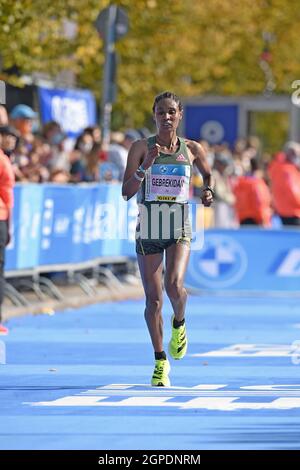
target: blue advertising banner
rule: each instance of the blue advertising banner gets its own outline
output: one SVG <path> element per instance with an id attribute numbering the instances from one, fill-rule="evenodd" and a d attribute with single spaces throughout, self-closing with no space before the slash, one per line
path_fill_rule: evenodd
<path id="1" fill-rule="evenodd" d="M 115 195 L 111 191 L 111 184 L 105 183 L 96 186 L 92 185 L 81 186 L 81 190 L 87 193 L 88 189 L 90 194 L 77 194 L 76 201 L 77 199 L 76 217 L 74 217 L 74 226 L 73 230 L 74 236 L 73 241 L 78 245 L 74 254 L 74 259 L 81 261 L 96 258 L 100 256 L 107 256 L 107 252 L 111 255 L 118 256 L 118 239 L 114 239 L 115 245 L 111 240 L 114 236 L 113 229 L 116 223 L 114 216 L 114 207 L 116 203 Z M 117 191 L 120 192 L 120 188 L 117 184 Z M 110 243 L 107 249 L 107 243 Z"/>
<path id="2" fill-rule="evenodd" d="M 121 241 L 119 231 L 118 221 L 119 215 L 119 200 L 121 196 L 121 189 L 119 184 L 106 184 L 105 188 L 106 192 L 104 200 L 106 204 L 102 206 L 102 216 L 101 220 L 102 234 L 102 247 L 101 251 L 103 256 L 111 256 L 111 253 L 115 253 L 115 255 L 121 256 Z"/>
<path id="3" fill-rule="evenodd" d="M 19 223 L 17 263 L 18 268 L 22 269 L 24 268 L 33 267 L 39 264 L 40 243 L 41 235 L 41 228 L 42 206 L 44 189 L 42 185 L 38 184 L 28 184 L 23 187 L 21 193 L 19 215 Z"/>
<path id="4" fill-rule="evenodd" d="M 76 138 L 86 126 L 96 125 L 96 103 L 93 94 L 88 90 L 58 89 L 51 89 L 39 87 L 39 97 L 41 118 L 43 123 L 54 121 L 58 122 L 67 135 L 72 138 Z"/>
<path id="5" fill-rule="evenodd" d="M 204 237 L 204 246 L 200 249 L 192 251 L 189 265 L 185 280 L 186 285 L 192 289 L 229 290 L 281 291 L 300 291 L 300 231 L 288 229 L 281 230 L 247 229 L 239 230 L 206 230 Z"/>
<path id="6" fill-rule="evenodd" d="M 184 108 L 184 135 L 188 138 L 198 141 L 202 139 L 206 140 L 211 144 L 219 144 L 225 142 L 233 145 L 238 136 L 238 105 L 230 104 L 213 104 L 209 105 L 196 103 L 198 104 L 186 104 Z"/>
<path id="7" fill-rule="evenodd" d="M 74 200 L 80 189 L 73 186 L 67 187 L 60 185 L 43 185 L 43 199 L 42 210 L 41 233 L 41 239 L 38 264 L 43 265 L 59 264 L 72 262 L 73 254 L 73 247 L 72 232 L 74 212 Z"/>
<path id="8" fill-rule="evenodd" d="M 124 199 L 120 197 L 119 204 L 119 232 L 122 238 L 121 241 L 121 252 L 123 256 L 131 256 L 135 255 L 135 238 L 137 221 L 138 209 L 136 198 L 132 197 L 129 201 L 124 201 Z"/>
<path id="9" fill-rule="evenodd" d="M 121 184 L 101 184 L 64 185 L 48 184 L 16 184 L 14 191 L 15 203 L 12 227 L 13 234 L 11 242 L 6 251 L 6 271 L 58 264 L 78 263 L 100 257 L 127 256 L 134 256 L 134 240 L 133 219 L 128 228 L 127 215 L 132 211 L 130 207 L 136 208 L 135 198 L 127 204 L 121 196 Z M 133 232 L 128 240 L 128 230 Z M 136 209 L 131 218 L 136 217 Z"/>
<path id="10" fill-rule="evenodd" d="M 6 251 L 6 271 L 17 270 L 49 265 L 78 263 L 101 257 L 135 256 L 135 231 L 137 211 L 137 204 L 135 198 L 125 203 L 121 195 L 121 184 L 99 184 L 67 185 L 45 184 L 17 184 L 15 188 L 15 205 L 13 215 L 13 233 L 12 240 Z M 300 291 L 300 231 L 291 229 L 271 229 L 209 230 L 196 232 L 196 217 L 197 205 L 192 203 L 189 207 L 195 236 L 191 248 L 191 255 L 185 281 L 187 286 L 197 290 L 209 289 L 214 290 Z"/>
<path id="11" fill-rule="evenodd" d="M 9 244 L 6 248 L 5 253 L 5 266 L 6 270 L 12 270 L 17 269 L 18 263 L 17 257 L 18 253 L 19 240 L 20 224 L 20 206 L 21 206 L 20 202 L 22 191 L 23 186 L 16 184 L 14 191 L 14 202 L 13 217 L 11 223 L 11 239 Z"/>
<path id="12" fill-rule="evenodd" d="M 7 270 L 31 268 L 39 264 L 40 241 L 41 235 L 42 197 L 44 189 L 42 185 L 36 184 L 16 185 L 14 192 L 14 205 L 12 227 L 12 240 L 6 251 L 6 261 L 5 266 Z"/>

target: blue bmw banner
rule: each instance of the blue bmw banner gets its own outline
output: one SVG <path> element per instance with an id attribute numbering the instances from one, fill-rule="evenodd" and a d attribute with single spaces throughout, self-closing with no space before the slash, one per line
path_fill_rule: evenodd
<path id="1" fill-rule="evenodd" d="M 185 280 L 187 287 L 200 291 L 204 289 L 213 290 L 291 291 L 299 291 L 300 283 L 300 253 L 299 230 L 276 230 L 256 229 L 222 230 L 206 230 L 204 237 L 204 245 L 199 249 L 191 250 L 191 256 Z"/>
<path id="2" fill-rule="evenodd" d="M 238 137 L 238 105 L 232 104 L 198 104 L 186 104 L 184 110 L 184 135 L 188 138 L 198 141 L 201 140 L 205 140 L 212 144 L 219 144 L 226 142 L 232 146 Z"/>

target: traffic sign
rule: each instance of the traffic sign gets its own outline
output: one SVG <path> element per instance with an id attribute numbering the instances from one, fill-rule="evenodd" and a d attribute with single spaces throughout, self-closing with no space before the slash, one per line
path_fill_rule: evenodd
<path id="1" fill-rule="evenodd" d="M 129 22 L 127 13 L 122 7 L 116 6 L 111 5 L 100 12 L 95 22 L 95 26 L 101 37 L 105 38 L 107 24 L 109 20 L 110 9 L 116 8 L 115 12 L 114 27 L 114 38 L 116 41 L 118 40 L 127 34 L 129 27 Z"/>

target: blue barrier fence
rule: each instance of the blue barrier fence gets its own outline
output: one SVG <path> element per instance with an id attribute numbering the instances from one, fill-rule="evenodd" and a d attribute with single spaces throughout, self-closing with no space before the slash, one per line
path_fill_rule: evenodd
<path id="1" fill-rule="evenodd" d="M 29 184 L 15 186 L 15 204 L 13 216 L 13 237 L 6 254 L 6 271 L 29 269 L 42 266 L 79 263 L 103 257 L 135 256 L 135 232 L 137 209 L 135 198 L 126 203 L 122 198 L 120 184 L 93 184 L 81 185 Z M 241 230 L 206 230 L 204 237 L 204 244 L 199 250 L 192 249 L 190 261 L 186 277 L 186 284 L 196 289 L 300 291 L 300 231 L 287 229 L 283 230 L 243 229 Z M 196 208 L 195 204 L 191 209 L 194 216 Z"/>
<path id="2" fill-rule="evenodd" d="M 13 215 L 13 235 L 11 244 L 7 247 L 5 271 L 24 269 L 29 269 L 37 266 L 78 263 L 100 257 L 129 256 L 134 256 L 134 243 L 137 208 L 135 199 L 126 203 L 121 196 L 120 184 L 75 185 L 35 184 L 15 185 L 15 205 Z"/>
<path id="3" fill-rule="evenodd" d="M 191 256 L 186 278 L 186 285 L 199 290 L 203 289 L 272 291 L 300 291 L 300 230 L 284 229 L 275 230 L 257 229 L 243 229 L 237 230 L 207 230 L 204 237 L 204 244 L 201 250 L 191 252 Z"/>

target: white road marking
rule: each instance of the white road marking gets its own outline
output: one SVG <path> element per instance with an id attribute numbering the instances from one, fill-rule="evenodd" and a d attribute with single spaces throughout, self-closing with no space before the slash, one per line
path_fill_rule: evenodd
<path id="1" fill-rule="evenodd" d="M 292 343 L 287 345 L 267 344 L 260 344 L 238 343 L 222 348 L 202 353 L 190 354 L 190 357 L 290 357 L 294 355 L 295 351 L 295 347 Z"/>
<path id="2" fill-rule="evenodd" d="M 243 409 L 285 409 L 300 408 L 300 384 L 288 384 L 244 386 L 234 390 L 224 390 L 227 384 L 202 384 L 192 387 L 173 387 L 157 388 L 139 384 L 110 384 L 72 396 L 63 397 L 55 400 L 30 403 L 24 403 L 32 406 L 61 407 L 171 407 L 183 410 L 190 409 L 203 409 L 221 411 L 231 411 Z M 259 401 L 260 398 L 270 398 L 270 401 Z M 255 398 L 256 401 L 246 401 L 249 397 Z M 181 400 L 186 397 L 186 401 Z"/>

